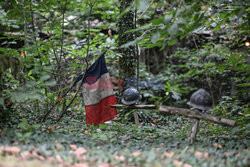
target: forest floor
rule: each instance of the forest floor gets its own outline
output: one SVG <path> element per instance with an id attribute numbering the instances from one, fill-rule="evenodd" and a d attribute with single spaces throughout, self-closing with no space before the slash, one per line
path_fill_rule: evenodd
<path id="1" fill-rule="evenodd" d="M 231 128 L 213 124 L 205 121 L 200 121 L 200 129 L 195 144 L 191 146 L 188 139 L 190 132 L 190 120 L 182 117 L 174 120 L 166 116 L 166 123 L 156 126 L 152 124 L 145 124 L 138 127 L 131 123 L 121 123 L 115 120 L 110 123 L 97 126 L 85 126 L 83 113 L 75 113 L 70 115 L 65 116 L 61 122 L 55 123 L 49 119 L 43 124 L 37 124 L 29 120 L 37 120 L 38 117 L 34 117 L 34 114 L 26 115 L 26 119 L 22 119 L 22 115 L 17 115 L 12 120 L 0 128 L 0 167 L 33 166 L 63 166 L 86 167 L 99 166 L 97 167 L 130 166 L 162 167 L 169 166 L 179 167 L 210 166 L 248 166 L 250 162 L 249 137 L 242 135 L 231 135 Z"/>

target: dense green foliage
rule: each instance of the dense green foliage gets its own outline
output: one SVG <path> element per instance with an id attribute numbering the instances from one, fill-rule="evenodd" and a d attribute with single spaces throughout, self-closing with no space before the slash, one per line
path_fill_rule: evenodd
<path id="1" fill-rule="evenodd" d="M 249 38 L 249 2 L 244 0 L 189 1 L 163 0 L 156 1 L 150 0 L 136 0 L 125 9 L 121 8 L 118 0 L 66 0 L 62 1 L 42 0 L 10 0 L 12 1 L 0 1 L 0 144 L 4 146 L 13 145 L 21 146 L 22 152 L 35 150 L 46 159 L 52 156 L 60 155 L 64 161 L 73 164 L 79 162 L 84 162 L 98 166 L 103 162 L 121 166 L 131 165 L 144 166 L 165 166 L 171 164 L 175 166 L 187 164 L 194 166 L 241 166 L 249 164 L 249 129 L 250 109 L 249 105 L 250 97 L 250 77 Z M 197 143 L 193 146 L 188 146 L 189 128 L 190 123 L 187 118 L 176 116 L 168 116 L 155 112 L 138 111 L 141 127 L 133 127 L 131 116 L 133 112 L 119 111 L 120 115 L 113 123 L 94 127 L 84 126 L 85 114 L 82 98 L 79 94 L 69 107 L 65 116 L 59 123 L 55 121 L 71 101 L 78 89 L 78 85 L 66 96 L 62 97 L 77 76 L 86 70 L 103 51 L 109 49 L 106 55 L 106 59 L 111 76 L 117 78 L 123 76 L 119 71 L 119 65 L 123 64 L 132 69 L 136 69 L 134 60 L 127 61 L 121 58 L 125 50 L 130 54 L 124 57 L 128 59 L 136 57 L 136 44 L 140 55 L 140 81 L 151 81 L 150 85 L 139 90 L 143 96 L 140 104 L 148 104 L 165 105 L 188 108 L 187 103 L 192 93 L 199 88 L 204 88 L 211 94 L 214 108 L 209 114 L 232 119 L 237 122 L 237 127 L 229 128 L 202 121 Z M 80 159 L 69 153 L 70 148 L 69 144 L 75 144 L 88 150 L 85 159 Z M 40 123 L 39 118 L 58 102 L 61 102 L 52 112 L 44 123 Z M 118 28 L 123 23 L 120 18 L 127 19 L 128 23 L 137 23 L 130 26 L 127 30 Z M 129 34 L 129 39 L 119 41 L 119 36 Z M 136 9 L 136 20 L 131 20 Z M 0 153 L 4 152 L 0 145 Z M 173 156 L 167 153 L 175 152 Z M 198 152 L 204 152 L 200 156 Z M 117 96 L 118 102 L 121 97 Z"/>

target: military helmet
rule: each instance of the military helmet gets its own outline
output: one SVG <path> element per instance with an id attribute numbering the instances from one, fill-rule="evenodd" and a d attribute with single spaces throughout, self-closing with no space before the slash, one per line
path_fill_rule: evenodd
<path id="1" fill-rule="evenodd" d="M 141 95 L 139 94 L 138 90 L 133 87 L 129 87 L 131 88 L 126 89 L 123 94 L 122 103 L 126 105 L 130 105 L 134 104 L 139 100 L 141 99 Z"/>
<path id="2" fill-rule="evenodd" d="M 212 103 L 212 99 L 210 95 L 207 91 L 203 89 L 198 89 L 200 90 L 195 91 L 192 95 L 189 102 L 187 104 L 193 107 L 193 108 L 197 108 L 197 109 L 210 111 L 213 110 Z"/>

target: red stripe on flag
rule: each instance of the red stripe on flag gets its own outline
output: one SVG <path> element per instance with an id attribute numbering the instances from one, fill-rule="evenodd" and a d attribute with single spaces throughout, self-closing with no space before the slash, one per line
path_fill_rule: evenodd
<path id="1" fill-rule="evenodd" d="M 93 105 L 89 105 L 85 106 L 86 114 L 86 122 L 87 124 L 96 125 L 103 123 L 110 120 L 114 119 L 117 114 L 117 110 L 115 108 L 111 108 L 110 105 L 113 105 L 117 104 L 115 95 L 112 95 L 103 99 L 97 104 Z"/>

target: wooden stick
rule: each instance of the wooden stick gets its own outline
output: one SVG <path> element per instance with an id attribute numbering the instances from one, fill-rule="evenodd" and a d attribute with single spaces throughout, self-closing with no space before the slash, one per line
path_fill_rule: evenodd
<path id="1" fill-rule="evenodd" d="M 228 119 L 224 118 L 221 118 L 213 116 L 197 111 L 186 109 L 174 107 L 164 106 L 160 106 L 159 110 L 162 112 L 165 112 L 171 114 L 176 114 L 185 116 L 193 118 L 206 120 L 219 124 L 223 124 L 231 126 L 234 126 L 236 121 Z"/>
<path id="2" fill-rule="evenodd" d="M 125 109 L 123 108 L 130 109 L 157 109 L 156 105 L 129 105 L 115 104 L 117 105 L 113 105 L 109 106 L 112 108 L 123 109 L 121 108 Z"/>
<path id="3" fill-rule="evenodd" d="M 138 113 L 137 112 L 133 112 L 135 122 L 136 126 L 139 126 L 139 120 Z"/>
<path id="4" fill-rule="evenodd" d="M 191 146 L 194 142 L 196 138 L 196 135 L 199 129 L 199 119 L 193 119 L 191 129 L 190 142 Z"/>

